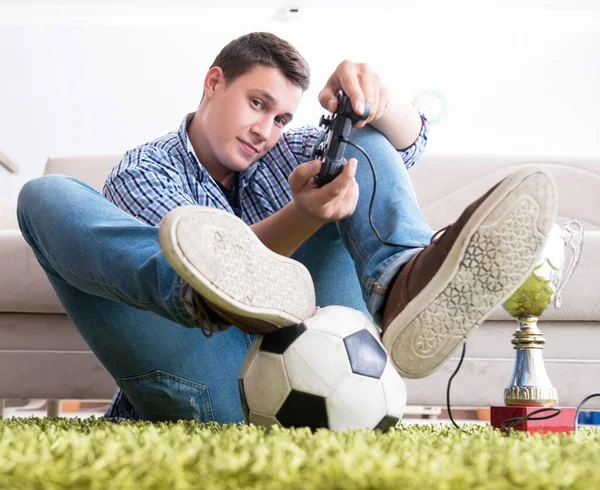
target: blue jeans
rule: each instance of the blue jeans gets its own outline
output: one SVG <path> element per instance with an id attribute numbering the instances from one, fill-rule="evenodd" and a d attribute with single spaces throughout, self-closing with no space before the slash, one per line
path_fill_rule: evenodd
<path id="1" fill-rule="evenodd" d="M 239 398 L 237 376 L 253 337 L 233 328 L 206 338 L 180 303 L 182 280 L 172 269 L 162 254 L 158 240 L 158 227 L 148 226 L 116 207 L 88 185 L 66 176 L 49 175 L 29 181 L 20 192 L 17 213 L 20 228 L 48 277 L 69 317 L 97 357 L 113 377 L 140 418 L 151 420 L 192 419 L 225 423 L 242 421 L 244 417 Z M 359 161 L 356 176 L 361 191 L 355 214 L 343 221 L 327 224 L 302 245 L 293 256 L 307 267 L 314 280 L 318 306 L 345 305 L 370 314 L 378 321 L 387 286 L 402 265 L 430 241 L 432 233 L 418 206 L 407 171 L 400 157 L 384 136 L 370 127 L 352 131 L 350 139 L 364 148 L 375 165 L 378 181 L 373 213 L 374 222 L 381 236 L 405 246 L 390 246 L 381 244 L 369 227 L 368 208 L 373 186 L 371 171 L 367 161 L 356 149 L 348 147 L 347 158 L 356 157 Z"/>

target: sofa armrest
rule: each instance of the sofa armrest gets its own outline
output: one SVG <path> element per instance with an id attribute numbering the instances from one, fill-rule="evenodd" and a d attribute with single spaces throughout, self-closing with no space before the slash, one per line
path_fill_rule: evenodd
<path id="1" fill-rule="evenodd" d="M 55 313 L 65 313 L 44 271 L 39 264 L 32 250 L 22 236 L 20 230 L 0 230 L 0 312 Z"/>
<path id="2" fill-rule="evenodd" d="M 19 173 L 19 167 L 10 159 L 4 154 L 0 151 L 0 167 L 1 167 L 5 168 L 8 172 L 14 174 Z"/>

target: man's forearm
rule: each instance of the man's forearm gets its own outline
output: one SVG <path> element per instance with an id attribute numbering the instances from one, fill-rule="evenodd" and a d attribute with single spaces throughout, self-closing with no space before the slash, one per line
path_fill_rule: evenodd
<path id="1" fill-rule="evenodd" d="M 400 150 L 408 148 L 415 142 L 419 135 L 422 127 L 422 121 L 419 113 L 413 105 L 407 101 L 392 101 L 380 119 L 371 122 L 370 125 L 376 129 L 384 135 L 396 149 Z"/>
<path id="2" fill-rule="evenodd" d="M 264 245 L 273 251 L 281 255 L 290 256 L 311 236 L 325 223 L 322 221 L 311 219 L 299 212 L 293 200 L 277 212 L 265 219 L 251 226 L 251 228 Z"/>

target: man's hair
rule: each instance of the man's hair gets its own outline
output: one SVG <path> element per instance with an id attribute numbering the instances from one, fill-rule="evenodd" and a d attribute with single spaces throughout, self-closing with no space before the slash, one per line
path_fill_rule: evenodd
<path id="1" fill-rule="evenodd" d="M 290 43 L 268 32 L 257 32 L 244 35 L 232 41 L 223 48 L 212 63 L 211 68 L 217 66 L 222 69 L 227 84 L 249 71 L 256 65 L 270 66 L 279 69 L 285 77 L 304 91 L 308 89 L 310 81 L 310 70 L 307 62 Z"/>

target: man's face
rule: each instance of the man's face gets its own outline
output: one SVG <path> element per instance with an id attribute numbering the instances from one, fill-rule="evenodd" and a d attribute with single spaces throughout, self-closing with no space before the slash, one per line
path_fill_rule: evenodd
<path id="1" fill-rule="evenodd" d="M 211 96 L 208 108 L 208 119 L 205 128 L 205 135 L 217 161 L 227 169 L 238 172 L 242 171 L 266 154 L 276 143 L 291 120 L 301 98 L 303 90 L 291 82 L 276 68 L 258 65 L 245 74 L 225 85 L 224 80 L 220 81 Z"/>

